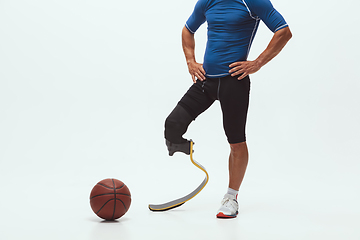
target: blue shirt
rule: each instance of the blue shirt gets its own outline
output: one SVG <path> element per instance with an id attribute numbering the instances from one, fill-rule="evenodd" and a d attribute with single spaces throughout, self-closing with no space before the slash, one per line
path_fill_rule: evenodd
<path id="1" fill-rule="evenodd" d="M 269 0 L 198 0 L 198 1 L 192 14 L 187 21 L 185 26 L 191 33 L 195 33 L 198 28 L 207 20 L 208 26 L 208 39 L 205 52 L 203 66 L 207 77 L 220 77 L 229 75 L 229 65 L 234 62 L 241 61 L 246 61 L 248 56 L 249 51 L 260 21 L 261 19 L 271 31 L 274 32 L 288 26 L 281 14 L 275 9 Z"/>

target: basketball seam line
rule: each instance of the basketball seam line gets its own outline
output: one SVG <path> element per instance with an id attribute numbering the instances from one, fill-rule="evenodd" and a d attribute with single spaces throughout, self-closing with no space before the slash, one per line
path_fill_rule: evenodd
<path id="1" fill-rule="evenodd" d="M 109 199 L 109 200 L 105 202 L 101 208 L 95 213 L 98 214 L 102 209 L 109 201 L 114 200 L 115 199 Z"/>
<path id="2" fill-rule="evenodd" d="M 120 199 L 117 198 L 115 199 L 121 201 L 126 211 L 128 210 L 124 202 Z M 116 202 L 116 201 L 115 200 L 115 202 Z"/>
<path id="3" fill-rule="evenodd" d="M 114 207 L 113 212 L 112 219 L 114 219 L 116 207 L 116 189 L 114 179 L 111 179 L 113 183 L 114 197 L 115 201 L 114 202 Z"/>
<path id="4" fill-rule="evenodd" d="M 99 185 L 112 190 L 114 189 L 112 188 L 100 183 L 97 184 Z"/>
<path id="5" fill-rule="evenodd" d="M 103 194 L 96 195 L 91 197 L 90 199 L 92 199 L 96 197 L 106 195 L 110 195 L 114 193 L 105 193 Z M 120 195 L 129 196 L 130 198 L 130 195 L 129 194 L 117 193 L 116 194 Z"/>
<path id="6" fill-rule="evenodd" d="M 97 183 L 97 184 L 109 189 L 113 190 L 114 188 L 111 187 L 109 187 L 101 183 Z M 123 182 L 123 185 L 117 188 L 115 188 L 116 190 L 118 190 L 122 188 L 122 186 L 123 188 L 125 184 Z"/>

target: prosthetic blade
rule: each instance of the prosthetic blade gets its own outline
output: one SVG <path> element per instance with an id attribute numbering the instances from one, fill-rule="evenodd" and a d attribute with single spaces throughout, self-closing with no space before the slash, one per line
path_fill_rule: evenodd
<path id="1" fill-rule="evenodd" d="M 183 197 L 166 203 L 160 204 L 149 204 L 149 209 L 152 211 L 166 211 L 180 206 L 194 197 L 204 188 L 208 181 L 209 176 L 205 168 L 199 163 L 194 160 L 193 159 L 192 154 L 193 156 L 193 143 L 191 140 L 190 149 L 190 158 L 192 163 L 197 167 L 203 171 L 206 175 L 202 183 L 193 191 L 189 194 Z"/>

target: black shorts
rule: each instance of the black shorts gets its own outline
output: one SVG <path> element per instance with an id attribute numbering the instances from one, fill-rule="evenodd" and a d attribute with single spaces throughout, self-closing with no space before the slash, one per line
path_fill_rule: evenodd
<path id="1" fill-rule="evenodd" d="M 215 100 L 219 100 L 220 102 L 223 115 L 223 126 L 229 143 L 238 143 L 246 141 L 245 130 L 246 121 L 249 102 L 250 80 L 248 76 L 241 80 L 237 80 L 237 76 L 233 77 L 229 75 L 221 78 L 207 78 L 203 81 L 197 80 L 197 82 L 193 84 L 179 102 L 179 105 L 185 108 L 194 119 L 200 114 L 210 107 Z"/>

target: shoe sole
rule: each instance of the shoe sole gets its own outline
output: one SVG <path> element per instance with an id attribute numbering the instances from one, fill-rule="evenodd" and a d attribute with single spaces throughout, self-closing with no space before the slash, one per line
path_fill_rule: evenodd
<path id="1" fill-rule="evenodd" d="M 235 213 L 237 214 L 231 215 L 226 215 L 221 212 L 217 214 L 216 217 L 219 218 L 226 218 L 224 219 L 232 218 L 236 218 L 238 214 L 238 212 Z"/>

